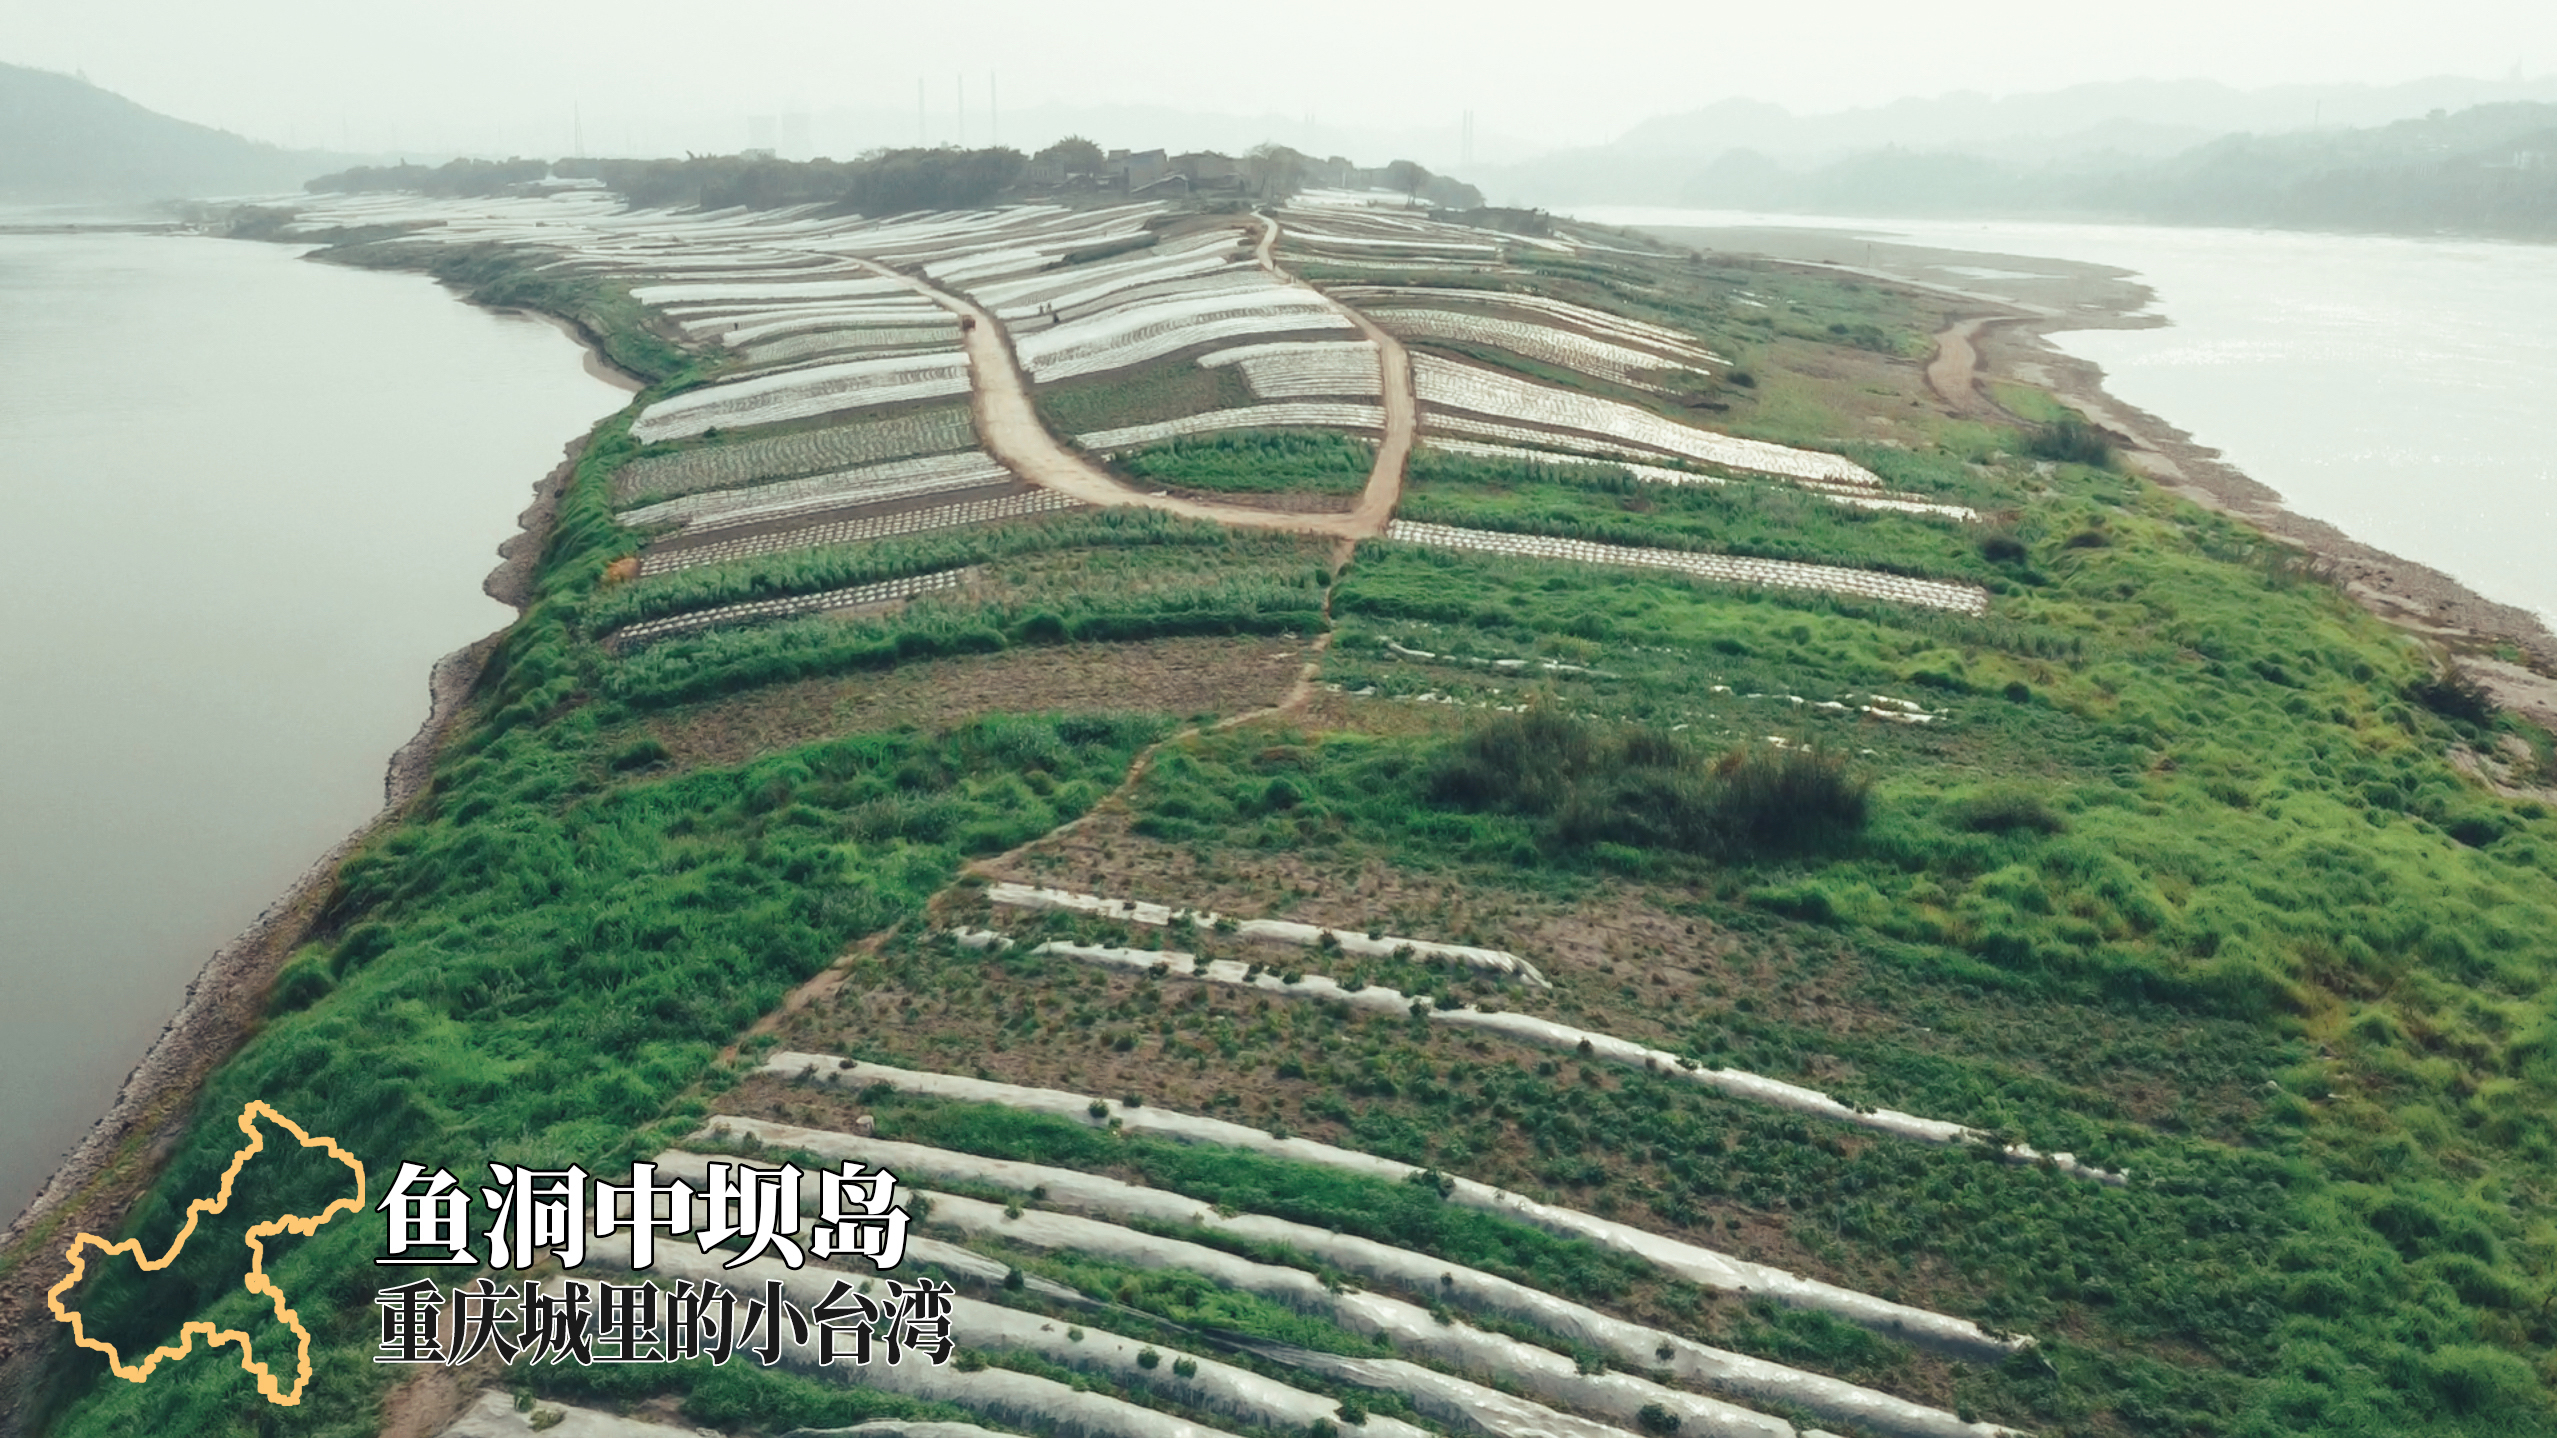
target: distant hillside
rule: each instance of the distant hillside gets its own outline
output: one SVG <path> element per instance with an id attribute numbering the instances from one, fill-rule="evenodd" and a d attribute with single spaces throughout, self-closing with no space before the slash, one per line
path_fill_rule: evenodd
<path id="1" fill-rule="evenodd" d="M 1734 144 L 1711 152 L 1663 147 L 1664 127 L 1646 127 L 1613 147 L 1584 153 L 1565 175 L 1515 170 L 1498 183 L 1505 198 L 1551 206 L 1613 202 L 1678 204 L 1701 208 L 1873 216 L 2028 216 L 2425 234 L 2446 232 L 2557 241 L 2557 103 L 2515 101 L 2480 105 L 2367 128 L 2229 134 L 2168 148 L 2157 143 L 2169 131 L 2118 120 L 2027 144 L 2014 136 L 1998 145 L 1943 139 L 1944 127 L 1919 127 L 1888 143 L 1819 155 Z M 1799 142 L 1814 124 L 1736 104 L 1718 107 L 1727 134 Z M 1870 133 L 1870 127 L 1838 125 L 1829 134 Z"/>
<path id="2" fill-rule="evenodd" d="M 292 189 L 310 175 L 329 166 L 325 158 L 305 152 L 293 152 L 159 114 L 74 77 L 0 63 L 0 201 L 144 200 Z"/>
<path id="3" fill-rule="evenodd" d="M 1643 123 L 1613 143 L 1489 171 L 1484 178 L 1504 202 L 1560 207 L 1623 202 L 1823 214 L 2064 217 L 2557 238 L 2557 78 L 2499 81 L 2437 79 L 2390 87 L 2298 86 L 2246 92 L 2207 82 L 2124 82 L 1997 98 L 1962 94 L 1899 101 L 1835 114 L 1798 115 L 1764 102 L 1732 100 Z"/>

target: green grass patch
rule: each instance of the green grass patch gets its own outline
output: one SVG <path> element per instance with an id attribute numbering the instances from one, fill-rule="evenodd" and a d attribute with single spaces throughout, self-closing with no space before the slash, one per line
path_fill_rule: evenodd
<path id="1" fill-rule="evenodd" d="M 1184 438 L 1114 456 L 1113 464 L 1135 479 L 1195 490 L 1258 494 L 1295 492 L 1353 494 L 1362 490 L 1375 463 L 1374 447 L 1341 434 L 1318 431 L 1236 431 Z"/>
<path id="2" fill-rule="evenodd" d="M 1185 358 L 1174 358 L 1091 376 L 1036 386 L 1033 399 L 1040 416 L 1054 433 L 1070 438 L 1078 434 L 1155 422 L 1257 403 L 1236 366 L 1204 368 Z"/>
<path id="3" fill-rule="evenodd" d="M 1640 481 L 1622 469 L 1574 464 L 1539 464 L 1423 451 L 1414 457 L 1400 516 L 1411 520 L 1624 545 L 1708 551 L 1978 582 L 2003 581 L 1964 526 L 1936 518 L 1841 505 L 1794 486 L 1764 482 L 1676 485 Z"/>

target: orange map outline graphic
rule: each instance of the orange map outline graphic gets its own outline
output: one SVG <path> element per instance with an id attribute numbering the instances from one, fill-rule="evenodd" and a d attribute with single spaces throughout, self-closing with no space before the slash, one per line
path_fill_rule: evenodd
<path id="1" fill-rule="evenodd" d="M 64 1253 L 72 1271 L 46 1294 L 56 1320 L 72 1325 L 77 1345 L 104 1353 L 114 1374 L 134 1383 L 143 1383 L 163 1360 L 188 1356 L 198 1331 L 206 1336 L 208 1349 L 230 1342 L 239 1348 L 241 1368 L 254 1376 L 261 1394 L 278 1406 L 296 1406 L 312 1375 L 308 1352 L 311 1339 L 280 1288 L 263 1274 L 264 1238 L 288 1232 L 307 1238 L 341 1211 L 364 1212 L 367 1174 L 361 1162 L 326 1136 L 315 1138 L 261 1100 L 246 1103 L 237 1122 L 250 1141 L 234 1155 L 214 1199 L 190 1202 L 185 1223 L 161 1259 L 145 1258 L 139 1238 L 113 1244 L 83 1231 Z M 289 1393 L 282 1391 L 272 1371 L 254 1358 L 246 1331 L 220 1329 L 208 1321 L 191 1321 L 181 1326 L 178 1343 L 153 1351 L 137 1366 L 127 1367 L 113 1345 L 87 1336 L 80 1313 L 63 1308 L 61 1297 L 84 1277 L 83 1246 L 94 1245 L 107 1257 L 129 1253 L 144 1272 L 161 1270 L 176 1259 L 204 1215 L 221 1213 L 230 1201 L 235 1180 L 249 1160 L 265 1148 L 265 1135 L 252 1120 L 262 1117 L 290 1132 L 303 1148 L 322 1147 L 355 1173 L 356 1196 L 334 1201 L 312 1218 L 287 1215 L 249 1227 L 245 1241 L 253 1256 L 243 1287 L 273 1300 L 275 1315 L 298 1339 L 296 1379 Z"/>

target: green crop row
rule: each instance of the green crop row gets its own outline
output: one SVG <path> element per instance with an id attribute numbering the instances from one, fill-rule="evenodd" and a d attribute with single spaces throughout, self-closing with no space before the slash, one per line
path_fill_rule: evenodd
<path id="1" fill-rule="evenodd" d="M 1138 480 L 1198 490 L 1239 493 L 1357 493 L 1363 488 L 1376 461 L 1374 448 L 1341 434 L 1315 431 L 1232 431 L 1179 439 L 1114 456 L 1114 465 Z"/>

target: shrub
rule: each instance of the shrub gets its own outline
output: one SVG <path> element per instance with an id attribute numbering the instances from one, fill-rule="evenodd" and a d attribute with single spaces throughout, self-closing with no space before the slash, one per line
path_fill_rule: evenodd
<path id="1" fill-rule="evenodd" d="M 2408 697 L 2432 712 L 2443 717 L 2481 726 L 2493 723 L 2497 706 L 2490 692 L 2472 676 L 2455 667 L 2411 684 L 2406 690 Z"/>
<path id="2" fill-rule="evenodd" d="M 269 1010 L 277 1015 L 306 1009 L 334 990 L 335 982 L 326 966 L 314 957 L 305 957 L 290 964 L 281 972 L 270 991 Z"/>
<path id="3" fill-rule="evenodd" d="M 2103 432 L 2072 411 L 2051 423 L 2035 427 L 2026 437 L 2024 447 L 2026 453 L 2036 458 L 2103 468 L 2112 465 L 2113 451 Z"/>
<path id="4" fill-rule="evenodd" d="M 1983 536 L 1979 546 L 1982 556 L 1993 563 L 2020 563 L 2028 557 L 2029 551 L 2023 540 L 2009 532 L 1999 531 Z"/>
<path id="5" fill-rule="evenodd" d="M 2530 1368 L 2522 1359 L 2501 1350 L 2482 1346 L 2454 1346 L 2441 1349 L 2424 1360 L 2424 1377 L 2448 1409 L 2461 1413 L 2495 1413 L 2516 1414 L 2534 1406 L 2538 1385 Z"/>
<path id="6" fill-rule="evenodd" d="M 669 761 L 671 754 L 661 742 L 651 737 L 637 740 L 615 751 L 608 762 L 615 772 L 627 772 L 646 768 Z"/>
<path id="7" fill-rule="evenodd" d="M 2009 834 L 2022 830 L 2054 835 L 2066 831 L 2066 821 L 2039 796 L 2018 790 L 2006 790 L 1977 796 L 1954 805 L 1950 815 L 1955 826 L 1973 832 Z"/>
<path id="8" fill-rule="evenodd" d="M 1674 1434 L 1680 1426 L 1680 1419 L 1663 1405 L 1655 1402 L 1646 1404 L 1638 1411 L 1637 1420 L 1642 1430 L 1650 1434 Z"/>
<path id="9" fill-rule="evenodd" d="M 1574 847 L 1619 844 L 1718 855 L 1788 851 L 1811 847 L 1861 827 L 1867 817 L 1868 786 L 1848 774 L 1841 758 L 1818 751 L 1743 746 L 1710 760 L 1673 734 L 1640 725 L 1603 726 L 1541 705 L 1520 714 L 1502 716 L 1475 729 L 1439 759 L 1428 780 L 1432 800 L 1475 810 L 1502 810 L 1543 817 L 1550 841 Z"/>

